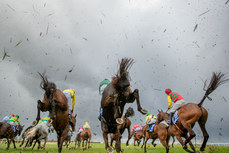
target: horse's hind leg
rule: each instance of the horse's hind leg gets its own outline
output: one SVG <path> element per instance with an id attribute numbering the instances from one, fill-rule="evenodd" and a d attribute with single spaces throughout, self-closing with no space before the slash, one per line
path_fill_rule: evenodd
<path id="1" fill-rule="evenodd" d="M 176 138 L 180 143 L 185 151 L 186 151 L 190 153 L 194 153 L 188 149 L 186 145 L 184 145 L 184 143 L 180 135 L 177 135 Z"/>
<path id="2" fill-rule="evenodd" d="M 204 140 L 201 146 L 200 151 L 204 151 L 206 146 L 206 144 L 208 140 L 209 136 L 206 130 L 205 126 L 205 122 L 201 121 L 198 121 L 200 127 L 204 137 Z"/>
<path id="3" fill-rule="evenodd" d="M 190 140 L 196 136 L 196 135 L 194 131 L 192 129 L 191 125 L 186 123 L 187 122 L 183 121 L 182 124 L 186 130 L 187 130 L 190 135 L 190 136 L 186 138 L 184 145 L 186 146 L 188 142 L 189 144 L 189 141 L 192 141 Z"/>
<path id="4" fill-rule="evenodd" d="M 22 142 L 19 146 L 19 148 L 20 146 L 21 148 L 24 143 L 25 138 L 23 138 Z"/>

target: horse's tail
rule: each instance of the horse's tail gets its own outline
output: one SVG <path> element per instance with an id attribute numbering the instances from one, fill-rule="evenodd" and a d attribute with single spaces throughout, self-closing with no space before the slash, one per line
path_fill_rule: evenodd
<path id="1" fill-rule="evenodd" d="M 208 89 L 204 89 L 206 91 L 205 94 L 198 105 L 200 107 L 201 107 L 205 99 L 208 98 L 209 100 L 213 100 L 209 97 L 207 96 L 212 93 L 217 87 L 227 82 L 228 80 L 229 82 L 229 79 L 225 79 L 225 74 L 220 73 L 222 72 L 216 73 L 214 71 L 210 82 L 207 88 Z M 206 82 L 205 80 L 204 87 L 205 88 L 206 84 Z"/>
<path id="2" fill-rule="evenodd" d="M 42 80 L 40 84 L 40 86 L 44 91 L 45 89 L 45 93 L 48 99 L 50 96 L 53 96 L 54 91 L 55 93 L 56 87 L 55 83 L 51 82 L 49 82 L 46 75 L 45 76 L 45 72 L 42 73 L 42 74 L 38 72 L 38 73 L 40 76 Z"/>
<path id="3" fill-rule="evenodd" d="M 23 132 L 22 137 L 23 138 L 27 137 L 26 136 L 29 131 L 33 126 L 30 126 Z"/>
<path id="4" fill-rule="evenodd" d="M 125 119 L 127 117 L 134 116 L 135 112 L 134 114 L 134 111 L 132 107 L 129 107 L 126 111 L 125 116 L 124 114 Z"/>

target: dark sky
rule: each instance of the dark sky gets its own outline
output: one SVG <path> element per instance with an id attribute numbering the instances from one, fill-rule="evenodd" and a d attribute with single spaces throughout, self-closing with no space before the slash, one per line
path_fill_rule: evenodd
<path id="1" fill-rule="evenodd" d="M 181 94 L 187 102 L 199 102 L 204 94 L 202 81 L 211 79 L 212 72 L 229 73 L 229 34 L 228 30 L 229 20 L 229 4 L 225 4 L 226 0 L 185 1 L 181 0 L 174 1 L 162 0 L 111 0 L 107 1 L 99 0 L 70 0 L 66 1 L 28 0 L 17 1 L 9 0 L 2 0 L 0 4 L 0 91 L 1 102 L 0 113 L 0 119 L 11 113 L 19 114 L 21 123 L 29 126 L 36 117 L 36 103 L 38 99 L 42 99 L 43 92 L 39 85 L 41 81 L 37 72 L 42 72 L 46 70 L 49 80 L 55 82 L 59 89 L 74 88 L 76 92 L 76 103 L 74 112 L 78 114 L 76 129 L 87 121 L 91 124 L 93 133 L 98 134 L 93 136 L 93 141 L 102 141 L 100 126 L 97 118 L 99 110 L 101 97 L 98 93 L 98 84 L 105 78 L 111 79 L 118 69 L 118 60 L 124 57 L 133 58 L 135 62 L 130 71 L 132 89 L 139 89 L 142 106 L 156 115 L 158 109 L 167 110 L 167 98 L 163 90 L 169 88 Z M 225 84 L 210 95 L 212 101 L 206 100 L 203 105 L 209 112 L 209 116 L 206 127 L 210 135 L 209 142 L 228 142 L 229 138 L 228 130 L 229 124 L 228 110 L 229 102 L 228 90 L 229 84 Z M 145 117 L 136 111 L 135 117 L 131 118 L 132 123 L 143 125 Z M 196 124 L 196 131 L 198 140 L 202 140 L 199 128 Z M 136 110 L 136 102 L 125 107 L 131 106 Z M 5 51 L 8 56 L 3 59 Z M 43 116 L 48 114 L 43 112 Z"/>

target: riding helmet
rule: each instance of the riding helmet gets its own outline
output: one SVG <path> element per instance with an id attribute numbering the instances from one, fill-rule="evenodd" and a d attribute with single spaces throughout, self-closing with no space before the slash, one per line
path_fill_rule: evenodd
<path id="1" fill-rule="evenodd" d="M 172 92 L 172 90 L 168 88 L 168 89 L 165 90 L 165 93 L 168 94 Z"/>

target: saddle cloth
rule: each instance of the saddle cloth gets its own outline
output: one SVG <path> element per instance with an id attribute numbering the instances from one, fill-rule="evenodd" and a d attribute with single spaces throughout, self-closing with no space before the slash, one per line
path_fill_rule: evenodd
<path id="1" fill-rule="evenodd" d="M 176 123 L 177 123 L 177 122 L 179 119 L 178 112 L 180 108 L 178 108 L 174 114 L 173 117 L 172 125 Z M 173 123 L 173 121 L 174 121 L 174 122 Z"/>
<path id="2" fill-rule="evenodd" d="M 153 132 L 154 130 L 154 128 L 156 124 L 155 123 L 149 126 L 149 132 Z"/>

